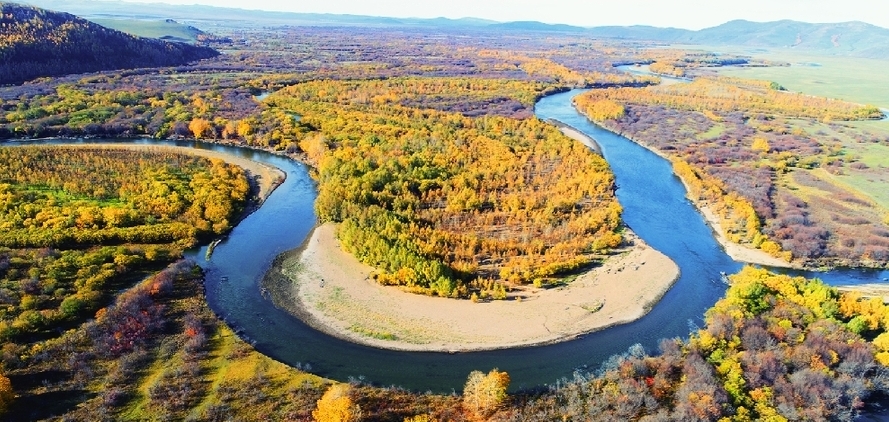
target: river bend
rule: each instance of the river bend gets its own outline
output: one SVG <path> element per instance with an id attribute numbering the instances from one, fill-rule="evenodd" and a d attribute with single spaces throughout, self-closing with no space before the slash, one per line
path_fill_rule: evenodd
<path id="1" fill-rule="evenodd" d="M 540 119 L 556 118 L 597 140 L 615 174 L 618 198 L 624 209 L 623 220 L 645 241 L 677 262 L 682 274 L 674 286 L 646 316 L 634 322 L 595 332 L 574 340 L 547 346 L 467 353 L 405 352 L 376 349 L 343 341 L 314 330 L 290 314 L 274 307 L 261 291 L 260 282 L 277 255 L 300 246 L 316 222 L 312 204 L 316 196 L 316 187 L 303 164 L 273 154 L 242 148 L 195 142 L 174 142 L 181 145 L 224 152 L 274 165 L 287 173 L 287 178 L 257 211 L 243 219 L 215 249 L 210 262 L 204 258 L 206 247 L 188 253 L 205 269 L 207 297 L 210 307 L 246 340 L 272 358 L 336 380 L 360 379 L 380 386 L 398 386 L 418 391 L 450 392 L 461 389 L 470 371 L 497 368 L 509 372 L 514 390 L 550 384 L 579 370 L 594 370 L 611 355 L 622 353 L 636 342 L 654 353 L 660 338 L 686 337 L 692 328 L 703 325 L 703 313 L 722 296 L 727 286 L 720 281 L 720 272 L 733 273 L 743 266 L 726 255 L 699 213 L 685 197 L 685 190 L 667 161 L 623 137 L 597 127 L 575 111 L 570 101 L 578 90 L 548 96 L 537 103 L 535 113 Z M 817 274 L 794 272 L 805 276 L 817 276 L 831 284 L 871 284 L 889 276 L 889 271 L 841 270 Z M 142 140 L 136 142 L 169 144 L 173 142 Z"/>

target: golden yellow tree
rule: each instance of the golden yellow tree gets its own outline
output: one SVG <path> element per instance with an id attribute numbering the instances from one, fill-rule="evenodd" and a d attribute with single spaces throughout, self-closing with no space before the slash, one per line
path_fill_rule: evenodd
<path id="1" fill-rule="evenodd" d="M 209 135 L 211 131 L 211 122 L 205 119 L 199 118 L 194 118 L 189 124 L 189 130 L 194 134 L 195 138 L 203 138 Z"/>
<path id="2" fill-rule="evenodd" d="M 502 372 L 495 368 L 487 374 L 477 371 L 471 372 L 467 380 L 463 394 L 463 403 L 465 408 L 480 417 L 489 415 L 498 409 L 503 403 L 507 397 L 506 391 L 510 381 L 510 377 L 506 372 Z"/>
<path id="3" fill-rule="evenodd" d="M 755 137 L 753 141 L 752 148 L 755 151 L 764 152 L 766 153 L 770 151 L 770 145 L 767 139 L 763 137 Z"/>
<path id="4" fill-rule="evenodd" d="M 312 413 L 313 418 L 318 422 L 350 422 L 360 420 L 360 409 L 358 405 L 353 402 L 349 395 L 350 387 L 348 384 L 337 384 L 331 386 L 317 402 L 317 407 Z"/>

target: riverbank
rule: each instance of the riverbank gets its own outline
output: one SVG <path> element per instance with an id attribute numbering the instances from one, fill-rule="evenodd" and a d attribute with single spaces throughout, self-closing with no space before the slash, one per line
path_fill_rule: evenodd
<path id="1" fill-rule="evenodd" d="M 720 218 L 710 207 L 705 204 L 695 204 L 707 223 L 711 228 L 716 239 L 720 244 L 728 255 L 734 260 L 740 262 L 782 268 L 787 268 L 802 269 L 802 266 L 797 263 L 787 261 L 773 256 L 761 250 L 749 247 L 730 241 L 721 226 Z"/>
<path id="2" fill-rule="evenodd" d="M 727 238 L 721 224 L 721 219 L 708 205 L 699 201 L 691 201 L 712 231 L 714 236 L 728 255 L 737 262 L 782 268 L 804 269 L 802 265 L 796 262 L 789 262 L 771 255 L 761 250 L 733 242 Z M 624 137 L 657 155 L 667 161 L 671 161 L 671 157 L 645 143 L 604 126 L 599 127 Z M 688 192 L 689 187 L 684 179 L 679 178 Z M 575 106 L 578 111 L 592 122 L 593 121 Z"/>
<path id="3" fill-rule="evenodd" d="M 570 138 L 582 143 L 601 156 L 602 152 L 600 145 L 591 137 L 571 126 L 556 119 L 547 119 L 547 122 L 557 127 L 562 133 Z"/>
<path id="4" fill-rule="evenodd" d="M 340 248 L 333 224 L 328 223 L 317 227 L 299 250 L 284 254 L 276 261 L 270 274 L 263 283 L 277 305 L 295 314 L 311 326 L 330 335 L 353 342 L 386 349 L 412 351 L 437 351 L 456 352 L 501 349 L 561 342 L 616 325 L 633 321 L 645 315 L 679 277 L 679 268 L 669 258 L 647 245 L 631 232 L 627 236 L 630 247 L 564 286 L 548 289 L 529 287 L 510 293 L 510 300 L 482 302 L 441 298 L 407 293 L 396 287 L 378 285 L 371 277 L 373 269 Z"/>

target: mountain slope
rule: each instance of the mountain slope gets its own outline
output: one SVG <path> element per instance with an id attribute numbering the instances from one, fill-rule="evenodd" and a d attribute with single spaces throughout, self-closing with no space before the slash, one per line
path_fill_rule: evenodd
<path id="1" fill-rule="evenodd" d="M 638 25 L 632 26 L 603 26 L 590 28 L 588 32 L 591 36 L 607 38 L 630 39 L 665 41 L 670 41 L 684 37 L 691 36 L 695 32 L 690 30 L 673 28 L 666 28 Z"/>
<path id="2" fill-rule="evenodd" d="M 11 3 L 0 3 L 0 26 L 3 30 L 0 34 L 0 84 L 20 83 L 38 77 L 118 69 L 180 65 L 191 61 L 217 56 L 218 52 L 209 48 L 137 37 L 104 27 L 69 14 L 57 12 Z"/>
<path id="3" fill-rule="evenodd" d="M 206 33 L 192 26 L 180 23 L 172 19 L 156 20 L 124 19 L 117 18 L 111 19 L 88 19 L 91 21 L 105 27 L 141 37 L 159 39 L 169 41 L 188 43 L 194 43 L 198 41 L 199 37 L 206 36 Z"/>
<path id="4" fill-rule="evenodd" d="M 718 26 L 697 31 L 684 37 L 679 37 L 677 41 L 686 42 L 765 47 L 791 47 L 798 49 L 841 55 L 852 55 L 866 57 L 885 58 L 889 44 L 889 30 L 862 22 L 853 22 L 818 24 L 786 20 L 762 23 L 740 20 L 734 20 Z"/>
<path id="5" fill-rule="evenodd" d="M 889 58 L 889 29 L 879 27 L 861 22 L 827 23 L 810 23 L 787 20 L 768 22 L 755 22 L 743 20 L 734 20 L 718 26 L 695 31 L 671 28 L 660 28 L 647 26 L 605 27 L 590 28 L 589 33 L 594 36 L 612 38 L 650 40 L 672 43 L 689 44 L 745 46 L 771 48 L 792 48 L 813 53 L 873 58 Z"/>
<path id="6" fill-rule="evenodd" d="M 549 24 L 536 21 L 512 21 L 514 22 L 497 23 L 489 25 L 485 28 L 492 29 L 523 31 L 577 32 L 586 30 L 585 28 L 563 24 Z"/>

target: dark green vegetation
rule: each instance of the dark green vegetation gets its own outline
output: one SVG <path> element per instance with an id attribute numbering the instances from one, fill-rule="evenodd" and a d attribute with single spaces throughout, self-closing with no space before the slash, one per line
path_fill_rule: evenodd
<path id="1" fill-rule="evenodd" d="M 0 84 L 20 83 L 38 77 L 117 69 L 168 66 L 178 65 L 218 55 L 214 49 L 178 43 L 139 38 L 117 31 L 108 29 L 69 14 L 54 12 L 13 3 L 0 3 L 0 25 L 4 26 L 0 38 Z"/>
<path id="2" fill-rule="evenodd" d="M 611 180 L 600 161 L 531 117 L 534 98 L 548 91 L 576 86 L 624 88 L 605 91 L 614 96 L 654 82 L 653 78 L 627 76 L 613 68 L 614 63 L 666 63 L 674 68 L 732 64 L 707 54 L 646 49 L 650 44 L 592 40 L 546 27 L 546 33 L 498 32 L 476 28 L 470 36 L 448 23 L 431 28 L 331 28 L 221 29 L 228 54 L 183 67 L 65 76 L 0 89 L 0 137 L 75 135 L 139 135 L 200 138 L 285 152 L 315 164 L 321 192 L 318 214 L 342 222 L 342 234 L 355 249 L 386 271 L 380 279 L 448 294 L 464 287 L 500 293 L 493 285 L 471 283 L 477 276 L 522 281 L 553 273 L 535 260 L 557 263 L 553 272 L 588 262 L 601 247 L 617 240 Z M 194 208 L 193 180 L 234 190 L 240 183 L 222 184 L 198 177 L 200 167 L 172 157 L 126 158 L 140 173 L 126 175 L 117 152 L 85 154 L 82 173 L 23 166 L 25 158 L 11 159 L 2 189 L 10 244 L 0 249 L 3 371 L 16 395 L 7 416 L 15 420 L 62 418 L 73 420 L 309 420 L 325 389 L 324 380 L 270 361 L 242 342 L 206 309 L 197 271 L 186 262 L 138 283 L 134 279 L 168 261 L 196 237 L 226 230 L 213 207 L 225 193 Z M 885 392 L 889 348 L 886 305 L 837 292 L 817 282 L 746 268 L 689 341 L 665 340 L 656 356 L 636 348 L 609 361 L 598 374 L 585 373 L 549 389 L 503 397 L 501 385 L 492 385 L 490 406 L 473 399 L 356 385 L 344 391 L 350 409 L 360 408 L 362 420 L 666 420 L 849 419 L 878 393 Z M 719 80 L 646 91 L 647 100 L 607 97 L 602 117 L 623 132 L 688 160 L 676 168 L 690 185 L 716 189 L 731 209 L 746 217 L 729 228 L 738 240 L 757 229 L 748 240 L 803 255 L 803 246 L 834 250 L 833 235 L 853 239 L 851 246 L 838 242 L 836 252 L 850 251 L 848 262 L 884 265 L 881 225 L 887 209 L 874 188 L 885 172 L 885 138 L 825 117 L 823 106 L 785 110 L 771 83 Z M 710 83 L 709 94 L 739 89 L 760 94 L 755 112 L 688 107 L 693 88 Z M 857 192 L 833 182 L 843 174 L 856 177 Z M 761 216 L 770 210 L 788 217 L 783 226 Z M 8 403 L 8 389 L 0 376 L 0 408 Z M 253 96 L 271 90 L 280 91 L 259 102 Z M 185 230 L 180 214 L 201 231 Z M 71 161 L 77 150 L 53 155 Z M 219 175 L 240 179 L 231 167 Z M 164 200 L 174 191 L 183 202 Z M 825 242 L 806 242 L 804 234 Z"/>

